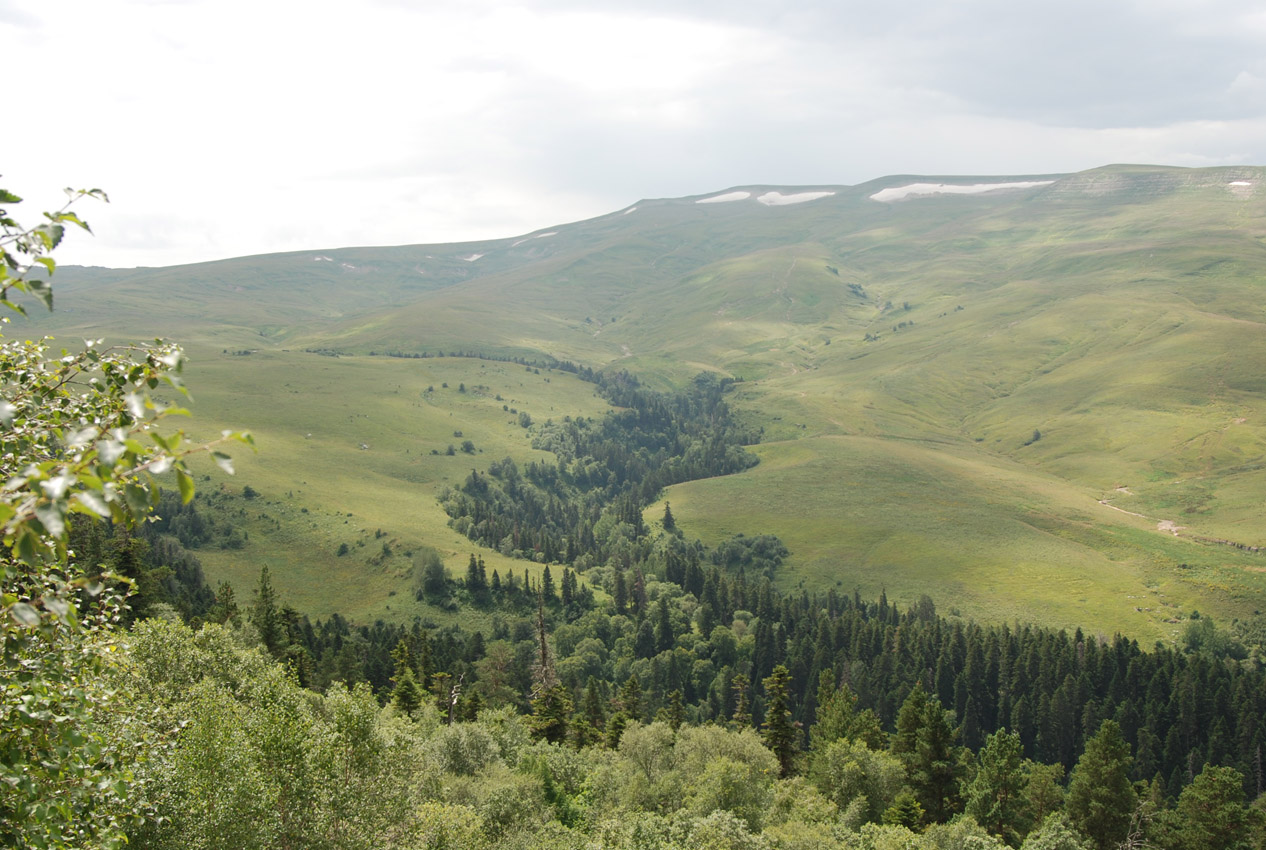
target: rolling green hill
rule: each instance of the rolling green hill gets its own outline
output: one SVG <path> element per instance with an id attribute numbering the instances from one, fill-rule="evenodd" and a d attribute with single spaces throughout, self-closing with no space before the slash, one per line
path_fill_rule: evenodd
<path id="1" fill-rule="evenodd" d="M 551 382 L 509 364 L 463 360 L 404 360 L 364 355 L 475 352 L 630 370 L 655 386 L 672 386 L 705 369 L 744 380 L 731 398 L 744 420 L 765 430 L 761 466 L 740 475 L 679 485 L 665 495 L 685 532 L 713 540 L 734 532 L 778 534 L 792 550 L 783 583 L 879 590 L 904 603 L 925 592 L 965 614 L 1169 638 L 1192 607 L 1238 617 L 1266 606 L 1266 527 L 1266 197 L 1265 168 L 1182 169 L 1116 165 L 1079 174 L 1002 177 L 891 177 L 854 187 L 743 187 L 699 197 L 643 201 L 606 216 L 509 239 L 451 245 L 316 250 L 162 269 L 59 269 L 58 311 L 31 324 L 64 336 L 168 335 L 191 344 L 198 427 L 249 426 L 267 435 L 242 473 L 275 498 L 292 491 L 294 517 L 251 521 L 288 530 L 254 534 L 244 551 L 208 557 L 211 574 L 242 581 L 266 559 L 309 610 L 385 614 L 388 594 L 408 586 L 407 560 L 365 566 L 381 572 L 369 581 L 345 561 L 325 558 L 345 531 L 330 518 L 351 511 L 370 535 L 380 526 L 411 546 L 438 545 L 456 564 L 471 547 L 446 527 L 434 497 L 443 480 L 503 456 L 532 454 L 497 394 L 542 418 L 599 412 L 590 387 L 557 372 Z M 470 430 L 488 450 L 463 466 L 425 454 L 454 430 Z M 477 405 L 469 395 L 452 407 L 423 401 L 424 385 L 451 379 L 490 387 Z M 964 187 L 1023 184 L 977 192 Z M 319 357 L 303 349 L 357 356 Z"/>

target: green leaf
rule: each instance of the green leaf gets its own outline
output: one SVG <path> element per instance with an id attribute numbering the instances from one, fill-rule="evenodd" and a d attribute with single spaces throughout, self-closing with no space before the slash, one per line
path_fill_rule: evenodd
<path id="1" fill-rule="evenodd" d="M 40 617 L 38 611 L 32 606 L 26 603 L 18 602 L 10 607 L 9 612 L 13 619 L 20 624 L 33 628 L 39 626 L 40 622 Z"/>
<path id="2" fill-rule="evenodd" d="M 182 498 L 182 503 L 187 504 L 191 501 L 194 495 L 194 481 L 191 475 L 182 469 L 176 469 L 177 484 Z"/>
<path id="3" fill-rule="evenodd" d="M 45 607 L 61 620 L 65 620 L 70 608 L 68 603 L 63 597 L 46 595 L 42 599 Z"/>
<path id="4" fill-rule="evenodd" d="M 131 511 L 134 517 L 142 517 L 148 512 L 149 506 L 148 495 L 143 487 L 133 484 L 129 484 L 124 487 L 124 497 L 128 507 Z"/>
<path id="5" fill-rule="evenodd" d="M 38 298 L 46 307 L 49 311 L 53 311 L 53 292 L 51 284 L 48 281 L 39 279 L 32 279 L 27 281 L 29 291 Z"/>
<path id="6" fill-rule="evenodd" d="M 56 214 L 55 219 L 58 221 L 67 221 L 77 225 L 86 231 L 91 232 L 91 230 L 87 223 L 80 219 L 77 214 L 70 212 L 64 212 Z"/>
<path id="7" fill-rule="evenodd" d="M 9 401 L 0 401 L 0 423 L 7 427 L 11 425 L 16 409 Z"/>
<path id="8" fill-rule="evenodd" d="M 22 202 L 22 198 L 8 191 L 9 190 L 0 189 L 0 203 L 14 204 Z"/>

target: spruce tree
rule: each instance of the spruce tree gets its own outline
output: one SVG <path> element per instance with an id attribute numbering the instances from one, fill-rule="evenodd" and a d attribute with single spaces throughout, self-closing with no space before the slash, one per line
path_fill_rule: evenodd
<path id="1" fill-rule="evenodd" d="M 1126 837 L 1137 799 L 1129 778 L 1132 759 L 1129 746 L 1122 737 L 1119 726 L 1113 720 L 1105 720 L 1096 735 L 1089 740 L 1071 775 L 1065 809 L 1073 826 L 1085 835 L 1098 850 L 1112 850 Z"/>
<path id="2" fill-rule="evenodd" d="M 952 713 L 944 709 L 938 699 L 932 698 L 927 701 L 923 723 L 918 731 L 916 749 L 912 762 L 913 769 L 910 774 L 910 781 L 929 819 L 934 822 L 946 822 L 961 809 L 960 782 L 963 772 L 962 757 L 963 749 L 955 744 L 957 732 L 952 722 Z"/>
<path id="3" fill-rule="evenodd" d="M 272 587 L 268 566 L 263 566 L 261 571 L 251 618 L 265 649 L 275 658 L 280 659 L 284 653 L 286 642 L 286 634 L 283 620 L 276 601 L 276 596 Z"/>
<path id="4" fill-rule="evenodd" d="M 640 721 L 642 709 L 642 689 L 638 678 L 635 673 L 626 680 L 619 693 L 619 701 L 621 710 L 629 719 Z"/>
<path id="5" fill-rule="evenodd" d="M 678 731 L 684 722 L 685 718 L 685 711 L 683 701 L 683 694 L 678 688 L 669 693 L 669 701 L 666 712 L 668 723 L 674 732 Z"/>
<path id="6" fill-rule="evenodd" d="M 565 685 L 558 683 L 543 690 L 532 702 L 533 714 L 529 721 L 533 736 L 551 743 L 561 743 L 566 740 L 570 727 L 573 704 L 570 692 Z"/>
<path id="7" fill-rule="evenodd" d="M 666 596 L 661 596 L 658 601 L 655 631 L 655 647 L 658 652 L 665 652 L 673 649 L 676 642 L 676 636 L 673 629 Z"/>
<path id="8" fill-rule="evenodd" d="M 417 681 L 415 674 L 411 668 L 405 667 L 403 671 L 397 674 L 393 679 L 395 686 L 392 693 L 392 704 L 405 715 L 410 715 L 421 706 L 425 698 L 425 693 Z"/>
<path id="9" fill-rule="evenodd" d="M 790 699 L 791 677 L 786 667 L 780 664 L 775 667 L 770 676 L 763 679 L 766 698 L 766 711 L 763 726 L 763 735 L 766 745 L 778 759 L 781 777 L 786 777 L 792 773 L 797 751 L 797 731 L 791 720 Z"/>
<path id="10" fill-rule="evenodd" d="M 749 702 L 748 690 L 750 682 L 747 676 L 742 673 L 738 673 L 731 679 L 731 689 L 733 693 L 735 707 L 731 719 L 734 726 L 741 730 L 752 727 L 752 717 Z"/>
<path id="11" fill-rule="evenodd" d="M 1261 825 L 1261 811 L 1247 809 L 1244 804 L 1243 776 L 1233 768 L 1209 765 L 1181 793 L 1173 813 L 1169 813 L 1163 830 L 1167 839 L 1164 843 L 1175 848 L 1199 848 L 1203 850 L 1245 850 L 1252 845 L 1251 833 L 1254 822 Z"/>
<path id="12" fill-rule="evenodd" d="M 1021 838 L 1028 830 L 1027 802 L 1024 793 L 1026 783 L 1022 763 L 1022 750 L 1019 735 L 1003 729 L 988 737 L 978 756 L 978 771 L 967 792 L 966 812 L 991 834 L 1003 839 L 1010 846 L 1018 846 Z"/>

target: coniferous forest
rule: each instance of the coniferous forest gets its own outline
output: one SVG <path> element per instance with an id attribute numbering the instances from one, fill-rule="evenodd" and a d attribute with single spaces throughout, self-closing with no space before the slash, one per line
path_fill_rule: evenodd
<path id="1" fill-rule="evenodd" d="M 756 462 L 746 447 L 760 438 L 732 418 L 725 399 L 732 382 L 703 375 L 672 394 L 650 390 L 626 372 L 580 372 L 614 408 L 606 416 L 543 422 L 533 440 L 554 462 L 481 461 L 440 499 L 455 529 L 472 542 L 465 573 L 451 576 L 436 551 L 417 553 L 413 592 L 438 611 L 478 614 L 479 626 L 313 619 L 279 595 L 265 566 L 249 599 L 207 584 L 197 553 L 201 546 L 242 547 L 246 534 L 215 508 L 218 493 L 195 497 L 194 454 L 232 470 L 228 447 L 252 441 L 240 431 L 200 445 L 173 428 L 184 356 L 174 344 L 58 351 L 49 343 L 11 340 L 0 346 L 3 560 L 0 726 L 0 841 L 11 847 L 272 848 L 759 848 L 797 850 L 836 848 L 1261 848 L 1266 845 L 1266 634 L 1260 619 L 1224 625 L 1194 614 L 1179 644 L 1143 647 L 1128 638 L 1018 624 L 977 624 L 928 596 L 905 608 L 842 590 L 812 591 L 778 581 L 788 547 L 771 534 L 737 534 L 712 546 L 686 538 L 670 510 L 649 519 L 645 510 L 670 484 L 740 472 Z M 0 299 L 51 296 L 48 281 L 27 274 L 60 241 L 60 230 L 24 229 L 6 217 Z M 487 569 L 480 546 L 540 570 Z M 79 224 L 63 211 L 41 228 Z"/>
<path id="2" fill-rule="evenodd" d="M 703 377 L 678 396 L 662 396 L 619 374 L 596 383 L 618 406 L 605 420 L 552 423 L 537 438 L 559 461 L 520 469 L 508 458 L 472 471 L 444 500 L 453 524 L 473 541 L 546 565 L 541 575 L 490 572 L 473 551 L 464 575 L 449 576 L 438 557 L 423 555 L 416 594 L 440 607 L 491 614 L 489 630 L 310 619 L 278 598 L 265 569 L 250 600 L 207 589 L 195 556 L 199 544 L 233 536 L 169 494 L 159 504 L 160 520 L 131 531 L 98 523 L 75 525 L 74 546 L 131 579 L 129 663 L 114 672 L 133 710 L 125 713 L 158 748 L 132 769 L 144 772 L 150 810 L 129 834 L 138 846 L 189 846 L 221 839 L 232 821 L 235 846 L 363 846 L 692 847 L 1082 846 L 1107 848 L 1142 839 L 1160 847 L 1249 846 L 1262 840 L 1263 746 L 1266 742 L 1266 683 L 1257 635 L 1196 617 L 1179 646 L 1140 647 L 1134 640 L 1020 625 L 984 625 L 942 615 L 927 596 L 907 610 L 853 593 L 782 593 L 773 581 L 786 551 L 777 537 L 741 535 L 712 548 L 684 539 L 667 507 L 662 518 L 647 523 L 642 510 L 668 483 L 744 469 L 752 462 L 722 400 L 726 385 Z"/>

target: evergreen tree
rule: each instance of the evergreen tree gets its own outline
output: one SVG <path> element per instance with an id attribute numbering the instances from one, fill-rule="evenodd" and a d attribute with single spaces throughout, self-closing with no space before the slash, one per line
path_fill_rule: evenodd
<path id="1" fill-rule="evenodd" d="M 216 601 L 207 616 L 208 621 L 222 624 L 237 623 L 240 618 L 240 612 L 235 598 L 235 594 L 232 586 L 229 582 L 225 581 L 219 585 L 215 595 Z"/>
<path id="2" fill-rule="evenodd" d="M 763 726 L 763 735 L 766 745 L 777 757 L 782 778 L 790 775 L 793 769 L 797 750 L 797 731 L 791 720 L 790 699 L 791 678 L 786 666 L 777 665 L 769 676 L 763 680 L 766 699 L 766 711 Z"/>
<path id="3" fill-rule="evenodd" d="M 1040 824 L 1051 814 L 1058 811 L 1062 807 L 1064 798 L 1064 789 L 1062 784 L 1066 771 L 1061 763 L 1048 765 L 1035 763 L 1025 760 L 1026 778 L 1025 795 L 1028 813 L 1034 823 Z"/>
<path id="4" fill-rule="evenodd" d="M 917 748 L 919 731 L 924 722 L 927 706 L 927 694 L 920 681 L 910 692 L 900 708 L 896 722 L 896 730 L 892 740 L 891 752 L 907 765 L 907 772 L 911 771 Z"/>
<path id="5" fill-rule="evenodd" d="M 549 566 L 545 565 L 542 573 L 541 594 L 544 600 L 547 604 L 552 603 L 557 601 L 557 595 Z"/>
<path id="6" fill-rule="evenodd" d="M 485 570 L 473 552 L 469 559 L 465 583 L 468 591 L 477 599 L 482 599 L 488 590 Z"/>
<path id="7" fill-rule="evenodd" d="M 268 567 L 261 568 L 251 619 L 259 635 L 261 642 L 270 655 L 279 659 L 283 656 L 286 645 L 285 625 L 277 604 L 275 593 L 272 586 Z"/>
<path id="8" fill-rule="evenodd" d="M 425 698 L 425 693 L 418 683 L 413 670 L 406 666 L 403 671 L 397 674 L 393 679 L 395 686 L 392 693 L 392 704 L 405 715 L 410 715 L 421 706 Z"/>
<path id="9" fill-rule="evenodd" d="M 642 690 L 638 677 L 634 673 L 625 681 L 619 693 L 620 711 L 630 719 L 640 721 L 642 710 Z"/>
<path id="10" fill-rule="evenodd" d="M 628 600 L 628 591 L 623 570 L 617 570 L 614 575 L 612 596 L 616 614 L 623 615 L 626 611 Z"/>
<path id="11" fill-rule="evenodd" d="M 978 758 L 979 766 L 975 777 L 968 789 L 965 811 L 991 834 L 1003 839 L 1010 847 L 1018 846 L 1021 838 L 1028 830 L 1027 801 L 1024 795 L 1025 785 L 1019 735 L 1004 729 L 997 732 L 987 738 Z"/>
<path id="12" fill-rule="evenodd" d="M 654 630 L 649 619 L 643 619 L 638 628 L 633 647 L 635 658 L 650 658 L 656 654 L 656 643 Z"/>
<path id="13" fill-rule="evenodd" d="M 889 825 L 903 826 L 911 830 L 919 830 L 925 817 L 925 813 L 915 794 L 909 788 L 903 788 L 897 795 L 891 806 L 884 811 L 882 818 L 884 824 Z"/>
<path id="14" fill-rule="evenodd" d="M 734 698 L 735 707 L 731 718 L 733 725 L 740 729 L 752 728 L 752 717 L 749 702 L 748 692 L 749 688 L 749 679 L 744 673 L 738 673 L 731 679 L 731 688 Z"/>
<path id="15" fill-rule="evenodd" d="M 676 643 L 676 637 L 672 625 L 667 598 L 661 595 L 658 602 L 655 632 L 655 647 L 658 652 L 663 652 L 672 650 Z"/>
<path id="16" fill-rule="evenodd" d="M 678 731 L 684 722 L 685 718 L 685 713 L 683 701 L 683 694 L 678 688 L 669 693 L 669 700 L 666 712 L 666 721 L 675 733 Z"/>
<path id="17" fill-rule="evenodd" d="M 543 690 L 532 702 L 533 713 L 529 721 L 533 736 L 551 743 L 561 743 L 565 741 L 569 732 L 573 706 L 570 692 L 565 685 L 558 683 Z"/>
<path id="18" fill-rule="evenodd" d="M 1086 836 L 1098 850 L 1111 850 L 1126 836 L 1137 801 L 1129 776 L 1132 761 L 1129 746 L 1121 736 L 1120 728 L 1113 720 L 1105 720 L 1096 735 L 1089 740 L 1071 775 L 1065 809 L 1073 826 Z"/>
<path id="19" fill-rule="evenodd" d="M 582 706 L 582 720 L 588 731 L 582 736 L 587 740 L 596 740 L 601 733 L 606 719 L 598 680 L 593 676 L 589 676 L 584 699 Z"/>
<path id="20" fill-rule="evenodd" d="M 1163 846 L 1177 850 L 1246 850 L 1252 847 L 1251 833 L 1255 821 L 1260 825 L 1261 811 L 1247 809 L 1244 804 L 1243 777 L 1238 771 L 1228 767 L 1206 766 L 1182 792 L 1173 811 L 1165 813 L 1161 827 Z"/>
<path id="21" fill-rule="evenodd" d="M 916 749 L 911 764 L 910 781 L 928 818 L 934 822 L 943 823 L 962 809 L 959 785 L 963 772 L 962 755 L 964 750 L 955 744 L 957 733 L 952 722 L 952 713 L 944 709 L 938 699 L 930 698 L 926 703 L 924 720 L 918 731 Z"/>
<path id="22" fill-rule="evenodd" d="M 676 523 L 670 508 L 670 504 L 666 501 L 662 524 L 664 530 L 671 533 L 677 531 Z"/>

